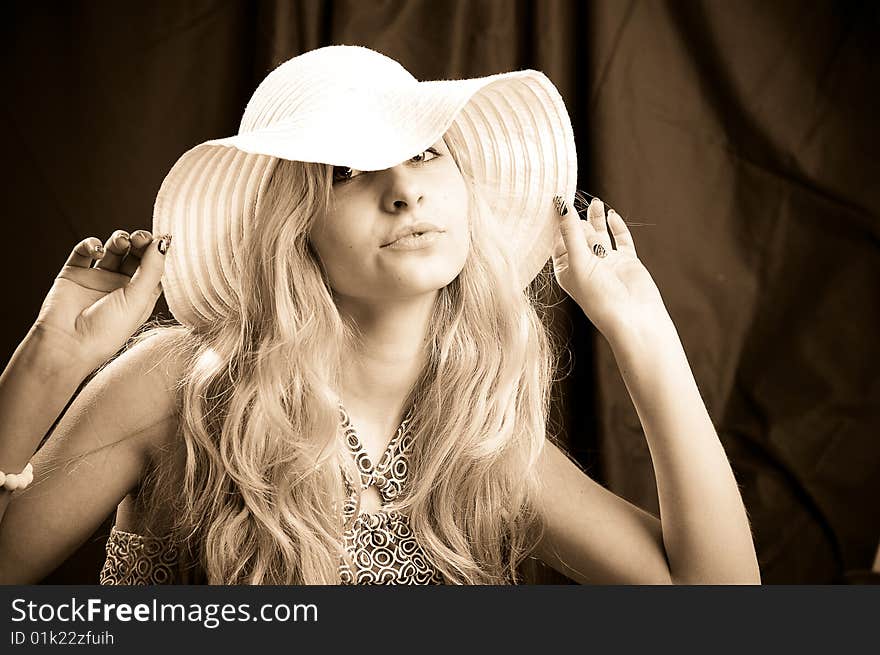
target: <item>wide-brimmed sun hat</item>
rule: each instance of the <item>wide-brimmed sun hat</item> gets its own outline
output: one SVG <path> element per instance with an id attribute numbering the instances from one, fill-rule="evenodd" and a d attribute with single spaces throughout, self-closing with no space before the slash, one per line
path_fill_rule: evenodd
<path id="1" fill-rule="evenodd" d="M 552 199 L 558 194 L 573 204 L 577 174 L 576 150 L 569 115 L 557 89 L 542 72 L 527 70 L 465 80 L 418 81 L 395 60 L 360 46 L 330 46 L 304 53 L 280 65 L 263 80 L 247 104 L 237 135 L 200 144 L 184 154 L 167 174 L 155 199 L 153 233 L 173 235 L 163 280 L 164 294 L 173 316 L 184 325 L 199 326 L 229 317 L 235 310 L 242 247 L 254 226 L 258 205 L 278 158 L 372 171 L 390 168 L 427 149 L 444 136 L 485 197 L 515 254 L 522 287 L 529 284 L 550 258 L 559 220 Z"/>

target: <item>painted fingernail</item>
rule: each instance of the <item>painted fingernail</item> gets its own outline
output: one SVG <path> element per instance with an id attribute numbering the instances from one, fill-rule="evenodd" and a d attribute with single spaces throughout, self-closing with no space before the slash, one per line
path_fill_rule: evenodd
<path id="1" fill-rule="evenodd" d="M 103 255 L 105 251 L 104 246 L 100 244 L 93 247 L 93 253 L 97 255 Z"/>
<path id="2" fill-rule="evenodd" d="M 557 212 L 560 216 L 565 217 L 568 213 L 568 209 L 567 204 L 562 196 L 558 195 L 555 196 L 553 201 Z"/>
<path id="3" fill-rule="evenodd" d="M 157 247 L 161 254 L 165 255 L 167 251 L 170 247 L 172 238 L 170 235 L 164 235 L 160 240 Z"/>
<path id="4" fill-rule="evenodd" d="M 604 258 L 607 254 L 606 250 L 602 244 L 597 243 L 593 245 L 592 249 L 594 253 L 600 258 Z"/>

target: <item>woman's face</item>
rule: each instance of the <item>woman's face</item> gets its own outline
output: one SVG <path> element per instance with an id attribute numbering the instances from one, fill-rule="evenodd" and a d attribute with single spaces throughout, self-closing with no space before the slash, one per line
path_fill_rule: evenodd
<path id="1" fill-rule="evenodd" d="M 400 164 L 382 171 L 364 172 L 342 167 L 334 168 L 333 201 L 326 214 L 318 219 L 310 235 L 311 242 L 321 259 L 334 292 L 338 295 L 364 300 L 400 299 L 434 292 L 450 283 L 462 270 L 469 251 L 468 194 L 465 182 L 442 138 L 427 150 Z"/>

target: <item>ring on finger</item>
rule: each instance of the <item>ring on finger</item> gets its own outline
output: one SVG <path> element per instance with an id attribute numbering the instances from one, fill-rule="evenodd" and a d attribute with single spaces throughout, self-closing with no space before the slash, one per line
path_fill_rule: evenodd
<path id="1" fill-rule="evenodd" d="M 603 258 L 607 256 L 607 252 L 604 246 L 600 243 L 596 243 L 591 247 L 594 254 L 600 258 Z"/>

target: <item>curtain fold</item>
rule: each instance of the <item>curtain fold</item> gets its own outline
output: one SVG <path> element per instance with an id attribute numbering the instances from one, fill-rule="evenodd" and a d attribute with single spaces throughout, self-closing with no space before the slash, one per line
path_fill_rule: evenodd
<path id="1" fill-rule="evenodd" d="M 654 275 L 683 340 L 695 377 L 737 474 L 753 526 L 764 581 L 788 583 L 841 581 L 844 571 L 869 568 L 880 537 L 880 456 L 878 412 L 880 347 L 875 336 L 880 318 L 880 252 L 877 238 L 879 205 L 877 143 L 877 9 L 875 4 L 844 3 L 594 2 L 588 24 L 597 62 L 591 98 L 593 189 L 631 220 L 640 255 Z M 609 486 L 642 506 L 657 511 L 656 490 L 645 438 L 607 346 L 596 342 L 602 456 Z"/>

